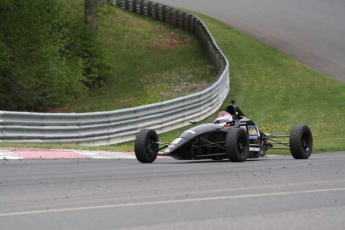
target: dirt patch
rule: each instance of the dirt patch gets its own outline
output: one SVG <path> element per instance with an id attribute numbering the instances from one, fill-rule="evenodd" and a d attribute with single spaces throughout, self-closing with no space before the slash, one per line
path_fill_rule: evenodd
<path id="1" fill-rule="evenodd" d="M 184 82 L 177 86 L 173 87 L 172 91 L 174 94 L 185 95 L 186 95 L 190 93 L 195 93 L 203 90 L 207 88 L 210 84 L 204 81 L 200 81 L 202 82 L 196 82 L 192 83 Z"/>
<path id="2" fill-rule="evenodd" d="M 177 32 L 179 31 L 174 31 L 168 30 L 162 26 L 157 26 L 156 30 L 158 31 L 161 36 L 158 40 L 154 42 L 154 47 L 160 50 L 178 48 L 191 43 L 191 39 L 189 35 L 182 35 Z"/>
<path id="3" fill-rule="evenodd" d="M 202 91 L 203 90 L 210 86 L 211 85 L 207 82 L 205 81 L 201 81 L 199 82 L 192 82 L 194 83 L 188 82 L 183 82 L 180 84 L 171 87 L 171 90 L 167 91 L 164 91 L 159 93 L 162 100 L 166 100 L 179 97 L 184 96 Z"/>

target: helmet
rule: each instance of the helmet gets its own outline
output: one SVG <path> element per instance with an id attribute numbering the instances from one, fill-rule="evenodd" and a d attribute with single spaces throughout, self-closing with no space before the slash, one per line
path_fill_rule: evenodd
<path id="1" fill-rule="evenodd" d="M 218 113 L 217 117 L 214 121 L 215 124 L 229 123 L 233 121 L 233 117 L 229 114 L 231 113 L 225 112 L 221 112 L 219 113 Z"/>

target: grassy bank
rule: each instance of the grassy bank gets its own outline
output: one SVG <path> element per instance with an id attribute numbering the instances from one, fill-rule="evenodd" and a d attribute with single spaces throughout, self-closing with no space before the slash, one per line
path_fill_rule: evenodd
<path id="1" fill-rule="evenodd" d="M 61 107 L 52 110 L 56 112 L 83 112 L 106 111 L 132 107 L 158 102 L 197 92 L 212 84 L 215 78 L 211 67 L 208 63 L 206 55 L 195 38 L 182 31 L 148 17 L 125 12 L 111 5 L 101 4 L 98 10 L 98 18 L 97 41 L 107 66 L 114 66 L 111 78 L 104 87 L 89 92 L 88 96 Z M 82 19 L 83 5 L 73 2 L 73 12 Z"/>

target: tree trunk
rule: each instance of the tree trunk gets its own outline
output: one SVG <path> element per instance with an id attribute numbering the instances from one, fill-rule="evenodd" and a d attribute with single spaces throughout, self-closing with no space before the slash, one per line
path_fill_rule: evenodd
<path id="1" fill-rule="evenodd" d="M 97 21 L 96 10 L 98 3 L 99 0 L 85 0 L 85 12 L 84 16 L 85 24 L 89 25 L 93 30 L 96 30 L 97 26 Z"/>

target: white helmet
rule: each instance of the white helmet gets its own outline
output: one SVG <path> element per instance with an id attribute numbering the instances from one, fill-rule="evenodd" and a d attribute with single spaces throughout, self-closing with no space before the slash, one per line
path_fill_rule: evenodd
<path id="1" fill-rule="evenodd" d="M 214 121 L 213 123 L 218 124 L 229 123 L 233 121 L 233 117 L 229 114 L 231 113 L 225 112 L 220 112 L 217 117 Z"/>

